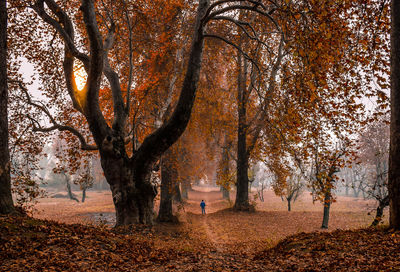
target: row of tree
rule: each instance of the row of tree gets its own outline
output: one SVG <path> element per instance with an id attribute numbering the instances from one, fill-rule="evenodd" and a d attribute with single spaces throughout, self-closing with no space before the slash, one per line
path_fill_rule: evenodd
<path id="1" fill-rule="evenodd" d="M 288 188 L 288 182 L 293 175 L 293 169 L 308 178 L 317 198 L 325 203 L 324 218 L 328 218 L 333 189 L 340 170 L 355 161 L 354 135 L 362 125 L 367 126 L 388 109 L 390 47 L 392 51 L 391 66 L 391 147 L 396 147 L 396 104 L 398 49 L 394 33 L 389 47 L 389 30 L 397 34 L 398 24 L 395 17 L 398 1 L 355 1 L 318 1 L 200 0 L 198 5 L 185 0 L 165 1 L 72 1 L 38 0 L 34 1 L 12 1 L 2 11 L 2 83 L 2 145 L 1 168 L 0 204 L 2 213 L 12 211 L 10 169 L 17 180 L 35 170 L 39 159 L 26 155 L 26 173 L 20 173 L 21 166 L 10 165 L 8 135 L 13 149 L 18 155 L 40 153 L 46 138 L 58 131 L 68 146 L 63 154 L 64 170 L 73 172 L 97 152 L 106 179 L 112 192 L 118 225 L 141 223 L 151 224 L 153 220 L 153 204 L 157 191 L 153 176 L 161 168 L 161 195 L 160 220 L 170 220 L 172 215 L 171 192 L 175 180 L 186 181 L 211 165 L 218 165 L 217 181 L 225 188 L 236 185 L 235 210 L 252 210 L 249 200 L 249 168 L 262 160 L 274 175 L 278 188 Z M 397 173 L 395 152 L 392 148 L 389 166 L 389 197 L 391 205 L 391 225 L 399 229 Z M 40 96 L 29 90 L 29 84 L 23 81 L 19 70 L 22 58 L 33 64 L 44 100 L 38 101 Z M 365 96 L 376 100 L 379 106 L 373 118 L 367 118 L 362 100 Z M 7 127 L 7 105 L 10 113 L 10 128 Z M 5 30 L 9 33 L 7 59 Z M 389 22 L 392 11 L 392 28 Z"/>

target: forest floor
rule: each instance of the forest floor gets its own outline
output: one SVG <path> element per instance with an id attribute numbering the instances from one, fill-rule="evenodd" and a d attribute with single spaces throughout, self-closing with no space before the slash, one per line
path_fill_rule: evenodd
<path id="1" fill-rule="evenodd" d="M 176 208 L 181 224 L 157 224 L 152 227 L 139 226 L 115 229 L 110 227 L 113 221 L 113 208 L 110 194 L 105 192 L 89 192 L 87 202 L 77 203 L 66 199 L 48 198 L 40 201 L 33 218 L 27 217 L 0 217 L 0 271 L 400 271 L 400 233 L 386 230 L 382 227 L 375 229 L 366 228 L 374 217 L 368 214 L 374 203 L 360 199 L 345 197 L 339 197 L 332 207 L 330 229 L 323 231 L 319 229 L 322 218 L 322 206 L 318 203 L 313 204 L 308 193 L 304 193 L 294 205 L 291 212 L 286 211 L 285 203 L 268 191 L 265 194 L 265 202 L 257 202 L 257 213 L 235 213 L 230 208 L 231 203 L 222 199 L 221 193 L 208 187 L 199 187 L 189 193 L 189 198 L 184 205 Z M 206 201 L 207 215 L 201 215 L 199 204 L 202 198 Z"/>

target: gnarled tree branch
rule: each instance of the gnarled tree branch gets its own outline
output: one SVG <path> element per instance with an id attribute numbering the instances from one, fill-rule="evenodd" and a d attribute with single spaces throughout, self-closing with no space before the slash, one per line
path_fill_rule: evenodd
<path id="1" fill-rule="evenodd" d="M 43 128 L 38 121 L 29 116 L 26 117 L 32 121 L 33 131 L 48 132 L 56 130 L 63 131 L 68 131 L 75 135 L 79 140 L 81 144 L 81 149 L 86 150 L 96 150 L 99 148 L 95 145 L 91 145 L 87 143 L 83 135 L 76 129 L 70 126 L 64 125 L 59 124 L 55 119 L 47 108 L 43 104 L 39 104 L 33 101 L 27 89 L 21 81 L 8 81 L 12 83 L 17 83 L 20 88 L 25 95 L 27 104 L 32 106 L 36 108 L 45 114 L 49 119 L 53 126 L 49 127 Z"/>

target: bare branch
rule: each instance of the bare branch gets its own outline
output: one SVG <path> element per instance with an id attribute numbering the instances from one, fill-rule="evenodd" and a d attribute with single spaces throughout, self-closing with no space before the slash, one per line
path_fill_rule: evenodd
<path id="1" fill-rule="evenodd" d="M 227 3 L 242 2 L 248 2 L 254 4 L 254 7 L 261 6 L 262 9 L 267 10 L 267 9 L 260 1 L 248 0 L 221 0 L 219 1 L 214 2 L 216 3 L 211 4 L 204 17 L 205 18 L 210 14 L 213 9 L 220 5 L 222 5 Z"/>
<path id="2" fill-rule="evenodd" d="M 247 53 L 242 50 L 239 46 L 225 38 L 218 35 L 212 34 L 206 34 L 202 35 L 206 38 L 206 37 L 213 38 L 221 40 L 237 49 L 240 53 L 256 67 L 257 67 L 258 70 L 260 70 L 258 65 Z"/>
<path id="3" fill-rule="evenodd" d="M 115 26 L 114 22 L 111 22 L 111 26 L 108 34 L 104 42 L 104 73 L 108 80 L 111 88 L 113 99 L 114 119 L 113 128 L 117 130 L 123 134 L 125 123 L 126 123 L 127 113 L 125 110 L 125 107 L 122 95 L 119 76 L 111 67 L 109 63 L 108 56 L 108 51 L 112 48 L 114 41 L 115 30 Z"/>
<path id="4" fill-rule="evenodd" d="M 63 10 L 52 0 L 38 0 L 31 8 L 36 11 L 36 12 L 44 21 L 52 26 L 60 35 L 63 39 L 66 45 L 69 52 L 83 63 L 86 71 L 88 71 L 89 67 L 89 62 L 90 60 L 88 56 L 77 49 L 74 43 L 74 36 L 73 31 L 72 24 L 69 18 Z M 56 16 L 57 16 L 64 26 L 64 27 L 45 12 L 44 5 L 45 1 L 47 5 Z"/>
<path id="5" fill-rule="evenodd" d="M 64 63 L 63 62 L 64 69 L 64 73 L 66 81 L 67 89 L 72 100 L 74 108 L 83 113 L 84 110 L 81 104 L 77 99 L 76 94 L 78 90 L 73 70 L 74 66 L 74 57 L 76 57 L 82 61 L 84 65 L 87 72 L 89 68 L 89 59 L 86 55 L 82 54 L 76 50 L 74 43 L 74 35 L 71 21 L 67 16 L 55 2 L 51 0 L 46 0 L 46 3 L 49 7 L 57 16 L 62 25 L 46 13 L 44 7 L 44 0 L 38 0 L 31 8 L 46 22 L 54 28 L 56 32 L 60 34 L 65 44 Z"/>
<path id="6" fill-rule="evenodd" d="M 263 11 L 258 8 L 258 6 L 237 5 L 230 5 L 232 6 L 225 7 L 211 13 L 207 16 L 203 18 L 202 22 L 204 25 L 212 19 L 221 14 L 223 14 L 231 11 L 240 10 L 246 10 L 255 12 L 260 14 L 268 18 L 275 26 L 279 31 L 280 29 L 279 25 L 276 21 L 270 14 L 269 12 Z"/>
<path id="7" fill-rule="evenodd" d="M 81 133 L 79 131 L 72 127 L 63 125 L 56 124 L 51 127 L 48 127 L 44 128 L 40 126 L 37 126 L 33 125 L 33 131 L 38 132 L 50 132 L 55 130 L 64 131 L 68 131 L 75 135 L 79 140 L 81 144 L 81 149 L 83 150 L 94 151 L 99 149 L 96 145 L 89 145 L 87 144 L 85 139 Z"/>
<path id="8" fill-rule="evenodd" d="M 129 37 L 129 75 L 127 89 L 127 95 L 125 107 L 126 114 L 129 114 L 130 108 L 130 95 L 133 78 L 133 58 L 132 53 L 133 55 L 132 36 L 132 27 L 127 8 L 126 1 L 122 0 L 125 6 L 124 13 L 124 14 L 126 18 Z"/>
<path id="9" fill-rule="evenodd" d="M 64 131 L 68 131 L 75 135 L 79 140 L 81 144 L 81 149 L 86 150 L 96 150 L 99 148 L 95 145 L 88 145 L 83 135 L 76 129 L 70 126 L 64 125 L 59 124 L 51 114 L 49 110 L 42 104 L 39 104 L 33 101 L 27 89 L 21 81 L 14 81 L 10 80 L 9 83 L 17 83 L 22 91 L 25 95 L 28 104 L 36 108 L 45 114 L 53 125 L 52 127 L 43 128 L 37 121 L 28 115 L 27 118 L 31 120 L 33 127 L 33 131 L 48 132 L 55 130 Z"/>
<path id="10" fill-rule="evenodd" d="M 238 20 L 236 20 L 230 17 L 226 16 L 217 16 L 212 19 L 213 20 L 226 20 L 231 22 L 238 26 L 245 34 L 246 36 L 252 40 L 256 41 L 261 44 L 267 47 L 269 46 L 264 42 L 262 41 L 256 36 L 257 34 L 256 32 L 250 23 Z M 248 30 L 243 26 L 248 26 L 251 30 L 253 32 L 252 34 L 248 32 Z"/>

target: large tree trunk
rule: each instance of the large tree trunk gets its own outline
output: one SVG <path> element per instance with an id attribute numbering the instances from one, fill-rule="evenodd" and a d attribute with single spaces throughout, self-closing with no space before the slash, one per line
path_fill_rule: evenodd
<path id="1" fill-rule="evenodd" d="M 325 193 L 324 202 L 324 208 L 323 219 L 321 228 L 323 229 L 327 229 L 328 228 L 330 212 L 331 200 L 331 191 L 330 189 Z"/>
<path id="2" fill-rule="evenodd" d="M 164 124 L 150 135 L 145 138 L 142 144 L 132 158 L 128 158 L 125 152 L 124 145 L 124 135 L 117 125 L 113 126 L 111 133 L 108 129 L 104 132 L 98 123 L 98 118 L 91 120 L 88 117 L 89 124 L 97 145 L 102 147 L 100 153 L 101 155 L 102 167 L 113 194 L 113 199 L 116 211 L 116 225 L 127 225 L 137 223 L 152 224 L 154 215 L 153 208 L 153 201 L 156 194 L 156 189 L 150 181 L 150 175 L 154 164 L 166 150 L 176 142 L 183 133 L 186 128 L 189 121 L 196 94 L 201 65 L 202 55 L 204 45 L 203 28 L 201 20 L 205 14 L 209 5 L 209 0 L 200 0 L 199 6 L 197 12 L 196 24 L 194 28 L 194 34 L 188 64 L 179 99 L 171 116 Z M 123 111 L 119 111 L 120 115 L 123 116 Z M 116 122 L 123 123 L 119 118 Z M 106 147 L 111 143 L 111 148 Z M 94 109 L 99 106 L 93 106 Z"/>
<path id="3" fill-rule="evenodd" d="M 145 138 L 139 148 L 133 152 L 132 158 L 128 157 L 125 147 L 125 130 L 128 118 L 130 101 L 126 102 L 122 92 L 119 75 L 111 66 L 108 59 L 108 51 L 112 48 L 115 34 L 115 28 L 111 27 L 105 39 L 102 35 L 97 22 L 94 1 L 90 0 L 82 0 L 80 10 L 83 16 L 83 22 L 86 29 L 88 44 L 89 56 L 78 52 L 74 46 L 74 30 L 72 21 L 66 12 L 54 1 L 37 1 L 33 8 L 41 18 L 60 33 L 64 42 L 64 56 L 63 69 L 67 88 L 74 107 L 85 116 L 96 145 L 100 152 L 101 164 L 106 178 L 112 192 L 116 213 L 116 225 L 126 225 L 136 223 L 153 224 L 153 201 L 157 191 L 150 180 L 150 174 L 154 165 L 165 151 L 176 142 L 185 130 L 190 119 L 199 79 L 204 45 L 204 22 L 210 2 L 209 0 L 199 0 L 193 35 L 192 43 L 186 70 L 178 101 L 170 117 L 156 130 L 150 135 Z M 108 81 L 111 91 L 113 103 L 113 123 L 111 128 L 106 121 L 99 103 L 99 92 L 103 75 Z M 74 75 L 74 64 L 75 58 L 81 60 L 88 74 L 87 81 L 84 89 L 85 95 L 82 99 L 76 95 L 78 93 Z M 84 137 L 78 131 L 69 129 L 73 134 L 77 135 L 84 149 L 93 150 L 93 146 L 87 144 Z M 52 10 L 51 17 L 47 12 Z M 57 18 L 52 18 L 53 14 Z"/>
<path id="4" fill-rule="evenodd" d="M 237 180 L 236 184 L 237 190 L 235 203 L 234 208 L 237 210 L 249 210 L 250 208 L 248 192 L 249 187 L 248 170 L 248 162 L 246 144 L 246 130 L 244 122 L 245 120 L 245 108 L 241 106 L 239 112 L 239 126 L 238 130 L 237 165 Z"/>
<path id="5" fill-rule="evenodd" d="M 172 211 L 173 189 L 175 187 L 173 183 L 176 181 L 176 170 L 173 164 L 174 162 L 171 151 L 167 151 L 163 156 L 161 160 L 161 194 L 159 212 L 158 216 L 157 221 L 162 222 L 177 222 L 177 218 L 173 215 Z"/>
<path id="6" fill-rule="evenodd" d="M 6 0 L 0 0 L 0 214 L 5 214 L 13 212 L 14 210 L 13 202 L 11 193 L 10 160 L 8 141 L 8 99 L 7 76 L 7 19 Z"/>
<path id="7" fill-rule="evenodd" d="M 238 114 L 237 155 L 237 167 L 236 198 L 234 208 L 235 210 L 246 211 L 251 209 L 249 202 L 248 189 L 249 191 L 248 166 L 248 162 L 247 147 L 246 143 L 247 139 L 246 111 L 246 107 L 245 94 L 246 90 L 247 68 L 247 61 L 243 59 L 243 65 L 242 62 L 242 57 L 240 53 L 238 55 L 239 72 L 238 79 Z"/>
<path id="8" fill-rule="evenodd" d="M 130 167 L 128 162 L 122 158 L 106 154 L 102 154 L 101 161 L 105 176 L 109 184 L 111 189 L 116 212 L 116 226 L 135 224 L 139 223 L 144 224 L 153 224 L 154 217 L 153 204 L 154 197 L 156 196 L 156 189 L 150 182 L 150 171 L 141 171 L 134 168 Z"/>
<path id="9" fill-rule="evenodd" d="M 400 231 L 400 135 L 400 58 L 400 0 L 392 0 L 391 7 L 391 97 L 391 115 L 390 138 L 389 172 L 389 178 L 388 183 L 390 203 L 390 227 Z"/>

